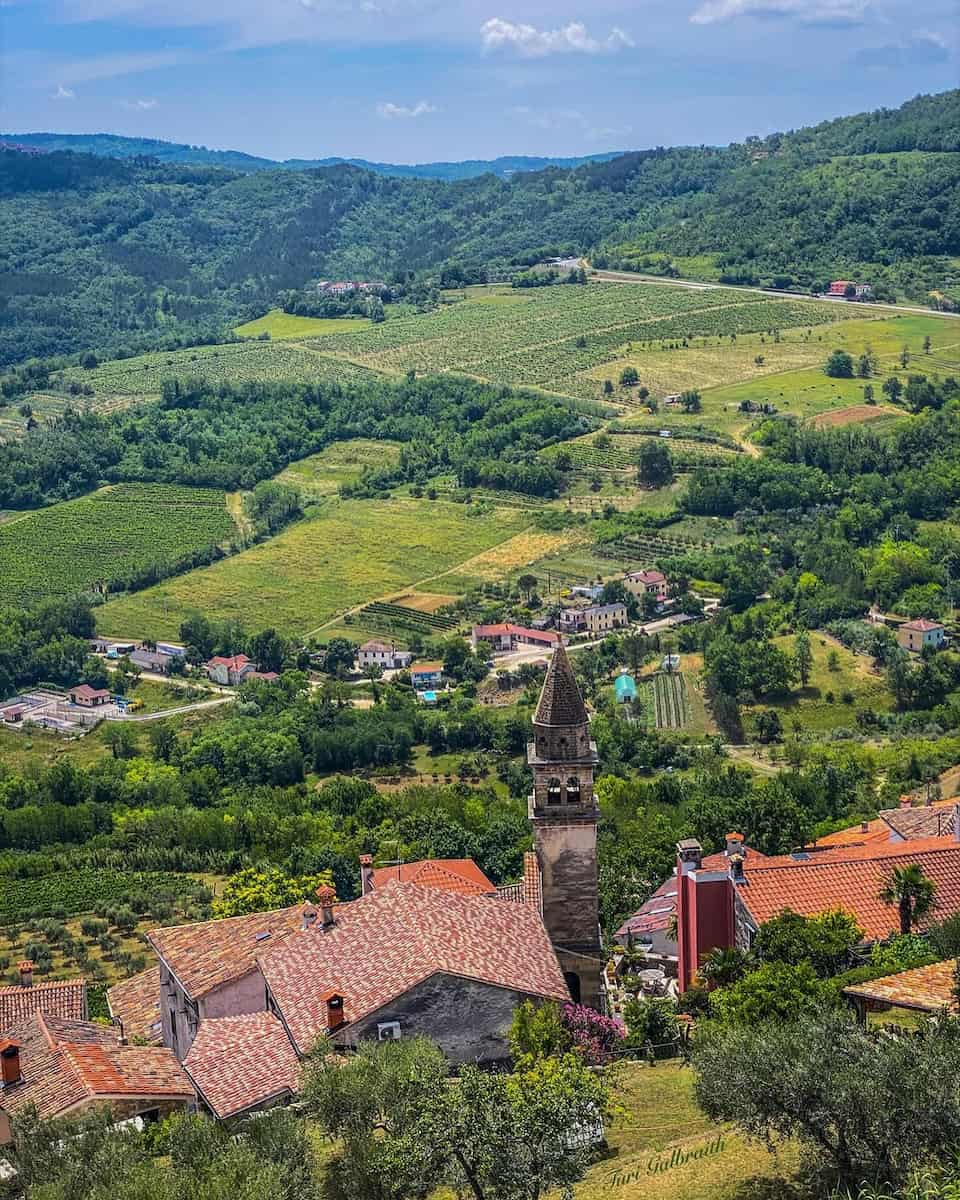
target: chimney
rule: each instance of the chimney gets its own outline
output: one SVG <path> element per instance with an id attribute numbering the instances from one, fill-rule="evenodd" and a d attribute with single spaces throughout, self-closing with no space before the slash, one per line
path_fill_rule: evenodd
<path id="1" fill-rule="evenodd" d="M 361 895 L 364 896 L 373 890 L 373 856 L 369 854 L 364 854 L 359 857 L 361 882 Z"/>
<path id="2" fill-rule="evenodd" d="M 326 929 L 334 924 L 333 908 L 336 901 L 336 895 L 334 889 L 327 884 L 318 888 L 316 894 L 318 898 L 322 928 Z"/>
<path id="3" fill-rule="evenodd" d="M 726 834 L 725 840 L 726 844 L 725 851 L 727 857 L 736 856 L 744 857 L 744 838 L 743 834 L 736 832 Z"/>
<path id="4" fill-rule="evenodd" d="M 860 829 L 861 833 L 865 833 L 869 832 L 869 823 L 866 819 L 861 822 Z"/>
<path id="5" fill-rule="evenodd" d="M 324 1001 L 326 1006 L 326 1027 L 329 1033 L 341 1026 L 345 1022 L 344 1003 L 344 997 L 331 989 L 321 994 L 320 999 Z"/>
<path id="6" fill-rule="evenodd" d="M 20 976 L 20 986 L 24 988 L 32 987 L 33 981 L 34 963 L 30 960 L 23 960 L 18 964 L 18 968 Z"/>
<path id="7" fill-rule="evenodd" d="M 304 931 L 308 930 L 314 926 L 316 922 L 318 914 L 316 907 L 311 904 L 307 904 L 302 911 L 302 927 Z"/>
<path id="8" fill-rule="evenodd" d="M 124 1024 L 122 1019 L 116 1018 L 115 1022 L 118 1032 L 118 1041 L 121 1046 L 125 1046 L 129 1043 L 125 1033 Z"/>
<path id="9" fill-rule="evenodd" d="M 678 874 L 686 874 L 701 867 L 703 854 L 701 844 L 695 839 L 686 839 L 678 843 L 677 847 L 679 863 Z"/>
<path id="10" fill-rule="evenodd" d="M 901 809 L 908 809 L 912 807 L 912 797 L 908 794 L 900 796 L 899 805 Z"/>
<path id="11" fill-rule="evenodd" d="M 954 814 L 953 821 L 953 827 L 954 837 L 956 841 L 960 842 L 960 803 L 953 805 Z"/>
<path id="12" fill-rule="evenodd" d="M 729 854 L 729 862 L 730 878 L 736 883 L 743 883 L 745 879 L 744 872 L 744 858 L 742 854 Z"/>
<path id="13" fill-rule="evenodd" d="M 14 1085 L 20 1081 L 21 1077 L 20 1056 L 21 1044 L 13 1040 L 5 1039 L 0 1042 L 0 1086 L 6 1088 Z"/>

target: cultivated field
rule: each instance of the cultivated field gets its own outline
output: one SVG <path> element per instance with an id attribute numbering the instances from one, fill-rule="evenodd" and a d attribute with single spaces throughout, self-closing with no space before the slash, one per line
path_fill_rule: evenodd
<path id="1" fill-rule="evenodd" d="M 107 362 L 92 370 L 70 368 L 62 373 L 64 383 L 79 382 L 92 386 L 95 392 L 94 407 L 99 410 L 109 398 L 126 397 L 128 402 L 159 397 L 163 379 L 186 376 L 204 378 L 216 384 L 290 380 L 306 383 L 361 380 L 366 376 L 363 369 L 338 359 L 331 359 L 300 342 L 282 341 L 277 343 L 249 340 L 223 345 L 193 347 L 187 350 L 158 352 Z"/>
<path id="2" fill-rule="evenodd" d="M 155 566 L 166 569 L 198 551 L 230 541 L 236 529 L 220 491 L 171 485 L 122 484 L 104 488 L 88 497 L 29 512 L 0 525 L 0 603 L 25 604 L 47 597 L 77 593 L 114 580 L 123 580 Z"/>
<path id="3" fill-rule="evenodd" d="M 271 339 L 284 339 L 317 336 L 344 331 L 371 324 L 366 318 L 315 318 L 289 314 L 280 309 L 273 309 L 262 317 L 239 326 L 234 331 L 238 336 L 246 338 L 256 338 L 268 333 Z"/>
<path id="4" fill-rule="evenodd" d="M 874 423 L 878 421 L 882 423 L 903 419 L 904 413 L 898 408 L 861 404 L 820 414 L 812 419 L 810 424 L 817 429 L 844 427 L 853 424 Z"/>
<path id="5" fill-rule="evenodd" d="M 331 444 L 318 453 L 293 463 L 276 477 L 279 481 L 296 488 L 304 499 L 316 499 L 335 494 L 342 485 L 352 483 L 359 479 L 365 470 L 384 467 L 396 463 L 399 458 L 401 443 L 357 438 Z"/>
<path id="6" fill-rule="evenodd" d="M 287 634 L 307 634 L 354 607 L 433 578 L 449 568 L 513 537 L 529 522 L 515 511 L 415 500 L 327 502 L 314 516 L 291 526 L 272 539 L 210 567 L 199 569 L 141 592 L 109 602 L 100 612 L 97 624 L 110 635 L 175 636 L 185 614 L 196 609 L 218 619 L 235 619 L 251 631 L 273 627 Z"/>

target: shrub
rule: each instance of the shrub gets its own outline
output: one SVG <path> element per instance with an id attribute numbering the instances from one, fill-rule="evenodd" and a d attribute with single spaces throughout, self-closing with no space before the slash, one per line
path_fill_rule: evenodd
<path id="1" fill-rule="evenodd" d="M 589 1065 L 603 1065 L 613 1060 L 624 1044 L 625 1032 L 623 1024 L 618 1020 L 603 1016 L 587 1006 L 576 1004 L 564 1004 L 560 1010 L 561 1023 L 570 1036 L 573 1048 Z"/>

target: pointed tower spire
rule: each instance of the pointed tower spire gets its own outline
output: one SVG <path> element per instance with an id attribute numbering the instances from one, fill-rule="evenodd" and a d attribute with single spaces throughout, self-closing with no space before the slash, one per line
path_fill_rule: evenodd
<path id="1" fill-rule="evenodd" d="M 561 641 L 554 652 L 545 679 L 533 721 L 534 725 L 551 726 L 578 726 L 587 724 L 588 717 L 567 651 Z"/>

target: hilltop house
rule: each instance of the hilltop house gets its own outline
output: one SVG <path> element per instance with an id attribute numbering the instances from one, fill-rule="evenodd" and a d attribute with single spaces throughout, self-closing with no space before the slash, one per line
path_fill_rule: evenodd
<path id="1" fill-rule="evenodd" d="M 432 690 L 440 687 L 443 682 L 443 664 L 439 662 L 426 662 L 414 665 L 410 669 L 411 684 L 416 691 Z"/>
<path id="2" fill-rule="evenodd" d="M 244 653 L 230 657 L 216 656 L 207 661 L 204 666 L 209 680 L 225 686 L 237 686 L 255 670 L 255 665 Z"/>
<path id="3" fill-rule="evenodd" d="M 87 684 L 82 684 L 69 690 L 68 695 L 70 702 L 80 707 L 89 708 L 95 708 L 111 703 L 111 693 L 106 689 L 95 689 Z"/>
<path id="4" fill-rule="evenodd" d="M 830 282 L 826 295 L 837 297 L 846 297 L 859 300 L 867 298 L 873 293 L 870 285 L 848 280 L 837 280 Z M 848 289 L 853 290 L 848 295 Z"/>
<path id="5" fill-rule="evenodd" d="M 412 661 L 412 654 L 408 651 L 398 650 L 395 645 L 376 640 L 370 640 L 360 646 L 357 655 L 357 667 L 360 671 L 372 666 L 379 667 L 384 670 L 402 669 L 408 667 Z"/>
<path id="6" fill-rule="evenodd" d="M 495 652 L 507 652 L 515 650 L 521 645 L 528 645 L 551 649 L 561 642 L 560 635 L 555 631 L 529 628 L 510 623 L 500 623 L 474 626 L 472 632 L 472 643 L 475 649 L 484 644 L 488 646 Z"/>
<path id="7" fill-rule="evenodd" d="M 638 598 L 651 594 L 655 596 L 658 604 L 662 604 L 667 598 L 668 590 L 668 583 L 664 574 L 657 569 L 650 568 L 626 573 L 623 580 L 626 590 Z"/>
<path id="8" fill-rule="evenodd" d="M 945 627 L 939 622 L 923 618 L 906 621 L 897 628 L 896 635 L 898 643 L 907 650 L 918 653 L 927 648 L 939 649 L 943 646 L 946 635 Z"/>
<path id="9" fill-rule="evenodd" d="M 593 635 L 601 635 L 613 630 L 626 627 L 629 622 L 626 605 L 622 602 L 615 602 L 610 604 L 590 606 L 583 610 L 584 621 L 587 632 Z"/>
<path id="10" fill-rule="evenodd" d="M 534 718 L 528 756 L 535 782 L 528 806 L 536 850 L 525 857 L 523 880 L 497 889 L 471 860 L 431 860 L 375 868 L 369 855 L 361 859 L 361 896 L 339 904 L 331 887 L 319 888 L 316 901 L 279 910 L 150 931 L 148 936 L 159 965 L 109 992 L 110 1010 L 124 1028 L 170 1048 L 207 1111 L 221 1119 L 255 1111 L 289 1097 L 298 1087 L 299 1063 L 321 1034 L 344 1050 L 366 1039 L 385 1040 L 423 1034 L 438 1042 L 452 1062 L 495 1062 L 508 1056 L 507 1033 L 517 1006 L 525 999 L 601 1003 L 602 983 L 596 843 L 599 814 L 592 786 L 598 753 L 589 736 L 589 720 L 566 653 L 560 645 L 551 661 Z"/>

